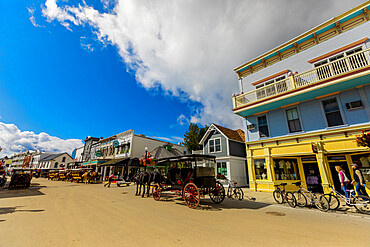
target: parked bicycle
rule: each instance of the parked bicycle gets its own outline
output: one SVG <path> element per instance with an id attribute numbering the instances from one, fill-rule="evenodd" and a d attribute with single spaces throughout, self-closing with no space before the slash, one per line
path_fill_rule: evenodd
<path id="1" fill-rule="evenodd" d="M 296 200 L 299 207 L 311 206 L 315 206 L 320 210 L 325 212 L 329 210 L 330 208 L 329 202 L 328 202 L 327 198 L 323 195 L 313 193 L 302 187 L 301 186 L 301 182 L 292 183 L 299 187 L 297 191 L 293 192 L 293 194 Z"/>
<path id="2" fill-rule="evenodd" d="M 276 188 L 274 192 L 273 193 L 273 197 L 278 204 L 283 204 L 281 203 L 287 202 L 289 206 L 294 207 L 292 208 L 296 207 L 297 203 L 296 199 L 293 194 L 293 193 L 285 191 L 285 185 L 286 187 L 287 183 L 280 183 L 282 184 L 278 184 L 274 185 Z M 281 185 L 284 188 L 280 188 Z"/>
<path id="3" fill-rule="evenodd" d="M 228 181 L 228 185 L 229 184 L 227 193 L 227 197 L 230 198 L 241 200 L 243 200 L 244 196 L 243 190 L 239 187 L 236 186 L 237 182 L 233 180 L 232 183 L 229 179 Z"/>
<path id="4" fill-rule="evenodd" d="M 348 206 L 353 206 L 360 212 L 366 214 L 370 214 L 370 198 L 366 196 L 362 195 L 355 195 L 354 190 L 347 190 L 350 196 L 351 197 L 347 198 L 342 194 L 335 190 L 332 186 L 333 185 L 329 185 L 331 192 L 327 194 L 324 194 L 328 201 L 330 206 L 330 209 L 334 210 L 338 209 L 340 205 L 340 201 L 342 201 Z"/>

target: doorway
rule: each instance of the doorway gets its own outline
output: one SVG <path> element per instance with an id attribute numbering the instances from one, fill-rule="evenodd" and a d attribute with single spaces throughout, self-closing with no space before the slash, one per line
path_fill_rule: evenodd
<path id="1" fill-rule="evenodd" d="M 302 158 L 302 163 L 303 167 L 308 190 L 314 192 L 323 193 L 323 191 L 322 182 L 318 165 L 315 158 L 313 156 L 312 161 L 307 160 L 310 158 Z"/>
<path id="2" fill-rule="evenodd" d="M 349 180 L 351 180 L 350 174 L 347 162 L 343 160 L 333 160 L 329 159 L 332 157 L 328 157 L 328 160 L 332 177 L 334 185 L 335 190 L 342 193 L 341 190 L 341 184 L 339 178 L 338 173 L 335 168 L 335 166 L 340 166 L 344 169 L 345 173 Z"/>

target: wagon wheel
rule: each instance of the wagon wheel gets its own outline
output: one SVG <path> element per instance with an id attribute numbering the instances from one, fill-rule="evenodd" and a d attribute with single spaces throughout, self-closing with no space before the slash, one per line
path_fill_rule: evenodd
<path id="1" fill-rule="evenodd" d="M 209 195 L 211 199 L 214 203 L 218 203 L 218 204 L 222 202 L 225 198 L 225 190 L 223 186 L 220 182 L 216 181 L 216 187 L 210 189 Z"/>
<path id="2" fill-rule="evenodd" d="M 152 189 L 152 193 L 154 200 L 158 201 L 160 199 L 161 195 L 161 190 L 159 186 L 160 185 L 155 184 L 157 185 L 154 185 Z"/>
<path id="3" fill-rule="evenodd" d="M 185 187 L 183 193 L 183 197 L 188 207 L 191 208 L 195 209 L 199 204 L 200 200 L 200 196 L 199 191 L 196 185 L 192 183 L 188 183 Z"/>

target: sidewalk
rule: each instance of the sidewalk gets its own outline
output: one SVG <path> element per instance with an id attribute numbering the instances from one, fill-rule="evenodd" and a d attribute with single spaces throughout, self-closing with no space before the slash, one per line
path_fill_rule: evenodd
<path id="1" fill-rule="evenodd" d="M 271 192 L 262 192 L 252 191 L 248 188 L 242 188 L 242 189 L 244 193 L 244 200 L 248 200 L 248 196 L 250 199 L 251 197 L 256 198 L 255 202 L 258 202 L 276 205 L 280 205 L 281 204 L 277 204 L 273 197 L 273 193 Z M 351 206 L 344 205 L 344 203 L 340 200 L 341 205 L 336 211 L 332 210 L 330 210 L 326 213 L 328 213 L 349 214 L 347 213 L 354 214 L 360 216 L 365 216 L 369 217 L 369 215 L 363 214 L 362 213 L 357 211 L 355 207 Z M 296 208 L 299 209 L 307 210 L 311 210 L 311 208 L 309 207 L 305 207 L 301 208 L 297 206 Z M 316 208 L 314 205 L 313 207 L 314 211 Z"/>

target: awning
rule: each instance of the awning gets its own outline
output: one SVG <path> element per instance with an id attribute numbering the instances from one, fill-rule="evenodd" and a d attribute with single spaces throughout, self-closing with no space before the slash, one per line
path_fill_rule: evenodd
<path id="1" fill-rule="evenodd" d="M 135 166 L 138 167 L 143 165 L 140 165 L 140 160 L 138 158 L 134 158 L 129 160 L 127 165 L 130 166 Z"/>
<path id="2" fill-rule="evenodd" d="M 129 158 L 121 158 L 119 159 L 113 159 L 102 164 L 97 165 L 100 167 L 111 166 L 127 166 L 127 164 L 129 160 Z"/>

